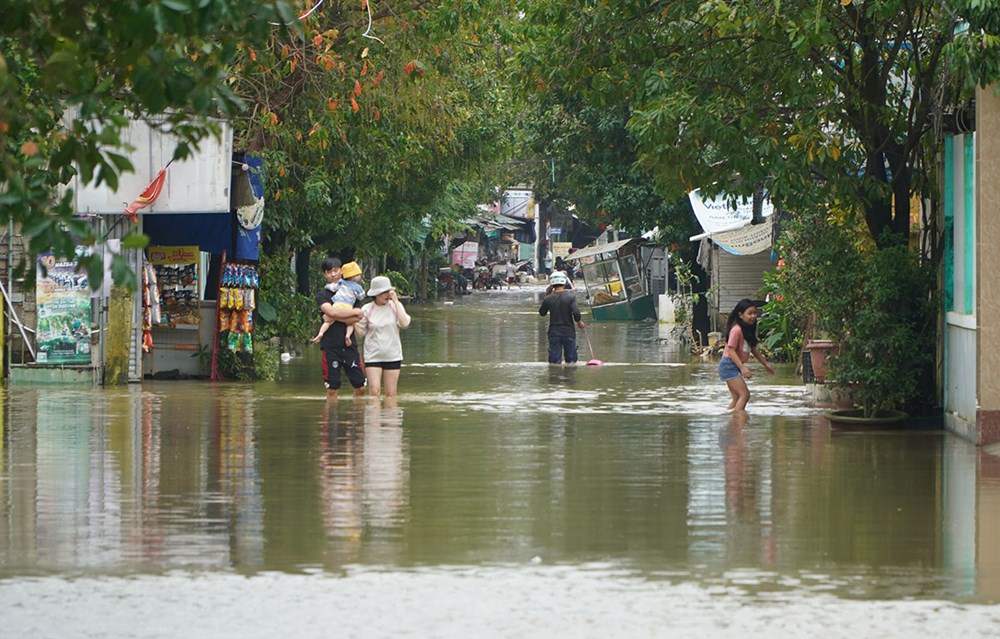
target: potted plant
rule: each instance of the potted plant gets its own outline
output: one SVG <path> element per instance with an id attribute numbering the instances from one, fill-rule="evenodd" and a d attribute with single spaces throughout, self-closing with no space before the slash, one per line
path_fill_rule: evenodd
<path id="1" fill-rule="evenodd" d="M 929 266 L 905 245 L 883 242 L 880 249 L 860 232 L 849 211 L 837 213 L 821 210 L 806 213 L 789 222 L 781 246 L 787 262 L 783 278 L 787 295 L 796 301 L 800 317 L 812 317 L 815 332 L 829 337 L 832 342 L 825 381 L 842 397 L 851 397 L 853 408 L 831 413 L 830 418 L 853 417 L 864 420 L 880 420 L 891 417 L 898 425 L 906 415 L 898 412 L 919 395 L 922 376 L 933 361 L 935 321 L 933 291 L 933 273 Z"/>
<path id="2" fill-rule="evenodd" d="M 856 404 L 855 410 L 831 412 L 831 419 L 848 416 L 879 420 L 889 418 L 902 421 L 901 409 L 918 393 L 921 373 L 932 360 L 934 351 L 934 301 L 931 292 L 932 274 L 926 264 L 904 246 L 881 248 L 864 256 L 862 279 L 852 293 L 859 301 L 838 332 L 839 349 L 831 358 L 831 374 L 835 387 L 849 391 Z"/>
<path id="3" fill-rule="evenodd" d="M 835 342 L 831 340 L 820 340 L 814 339 L 808 341 L 802 349 L 809 353 L 810 361 L 815 381 L 820 384 L 826 383 L 825 382 L 829 367 L 828 363 L 836 348 Z"/>

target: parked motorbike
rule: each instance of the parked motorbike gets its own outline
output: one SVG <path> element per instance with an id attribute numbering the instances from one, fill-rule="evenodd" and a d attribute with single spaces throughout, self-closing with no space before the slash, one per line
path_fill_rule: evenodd
<path id="1" fill-rule="evenodd" d="M 494 272 L 489 279 L 489 284 L 490 288 L 495 289 L 502 289 L 505 284 L 505 279 Z"/>
<path id="2" fill-rule="evenodd" d="M 503 289 L 506 285 L 506 262 L 497 262 L 492 265 L 490 269 L 490 282 L 493 287 L 497 289 Z"/>
<path id="3" fill-rule="evenodd" d="M 446 268 L 441 268 L 437 277 L 439 292 L 447 292 L 453 294 L 457 294 L 466 295 L 472 293 L 467 289 L 470 281 L 468 274 L 471 274 L 471 270 L 467 269 L 463 272 L 456 272 Z"/>
<path id="4" fill-rule="evenodd" d="M 491 275 L 490 270 L 484 267 L 479 269 L 474 282 L 474 288 L 478 290 L 490 290 L 496 287 Z"/>
<path id="5" fill-rule="evenodd" d="M 454 292 L 455 284 L 455 278 L 454 274 L 450 269 L 442 268 L 437 276 L 438 288 L 439 291 L 443 291 Z"/>

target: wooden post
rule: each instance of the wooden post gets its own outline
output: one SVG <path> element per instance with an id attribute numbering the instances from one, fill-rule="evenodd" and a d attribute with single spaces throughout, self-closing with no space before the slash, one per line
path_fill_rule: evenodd
<path id="1" fill-rule="evenodd" d="M 219 271 L 219 278 L 217 283 L 216 300 L 216 310 L 214 328 L 212 339 L 213 343 L 210 376 L 210 380 L 215 381 L 220 381 L 226 379 L 217 368 L 217 359 L 219 344 L 219 334 L 221 310 L 221 300 L 218 293 L 221 288 L 222 275 L 225 267 L 227 254 L 223 250 Z"/>
<path id="2" fill-rule="evenodd" d="M 3 306 L 3 300 L 0 300 L 0 380 L 4 379 L 6 375 L 5 367 L 6 361 L 4 354 L 7 347 L 6 342 L 4 315 L 2 308 Z M 0 420 L 0 428 L 2 428 L 2 420 Z M 0 296 L 4 295 L 0 292 Z"/>

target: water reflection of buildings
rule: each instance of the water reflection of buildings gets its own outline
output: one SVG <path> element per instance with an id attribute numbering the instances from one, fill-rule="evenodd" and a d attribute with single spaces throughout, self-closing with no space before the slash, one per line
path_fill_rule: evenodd
<path id="1" fill-rule="evenodd" d="M 24 389 L 7 396 L 0 475 L 0 493 L 5 509 L 0 521 L 0 564 L 6 571 L 78 569 L 82 567 L 140 571 L 163 568 L 258 565 L 261 551 L 259 486 L 252 435 L 252 404 L 239 397 L 218 397 L 214 403 L 164 404 L 159 396 L 136 389 L 97 393 L 48 388 Z M 214 405 L 215 416 L 198 409 Z"/>
<path id="2" fill-rule="evenodd" d="M 942 499 L 944 507 L 945 544 L 944 551 L 945 562 L 954 583 L 960 585 L 962 594 L 1000 602 L 1000 546 L 996 543 L 1000 530 L 1000 457 L 955 436 L 947 436 L 944 449 L 944 472 L 942 478 Z"/>
<path id="3" fill-rule="evenodd" d="M 976 546 L 978 553 L 975 563 L 977 567 L 977 591 L 980 597 L 986 597 L 994 601 L 1000 601 L 1000 544 L 995 543 L 1000 533 L 1000 456 L 977 449 L 977 456 L 979 460 L 979 486 L 975 510 L 979 515 L 979 521 L 976 527 Z"/>
<path id="4" fill-rule="evenodd" d="M 57 570 L 64 567 L 93 567 L 113 562 L 129 539 L 126 525 L 128 489 L 118 463 L 115 438 L 121 434 L 118 423 L 112 419 L 93 420 L 94 414 L 103 414 L 106 408 L 88 393 L 51 393 L 19 390 L 16 395 L 9 395 L 4 455 L 8 463 L 0 482 L 6 511 L 1 519 L 6 545 L 3 563 L 8 570 L 26 569 Z"/>

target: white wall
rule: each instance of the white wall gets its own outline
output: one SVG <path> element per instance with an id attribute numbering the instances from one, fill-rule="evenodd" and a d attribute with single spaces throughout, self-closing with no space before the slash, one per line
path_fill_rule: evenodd
<path id="1" fill-rule="evenodd" d="M 946 410 L 968 424 L 975 424 L 977 419 L 977 373 L 975 364 L 977 356 L 977 334 L 974 318 L 947 312 L 945 327 L 945 378 L 947 386 L 945 390 Z"/>
<path id="2" fill-rule="evenodd" d="M 142 215 L 162 213 L 204 213 L 227 212 L 230 207 L 229 197 L 232 156 L 232 128 L 228 122 L 218 121 L 222 134 L 218 140 L 211 136 L 201 142 L 200 147 L 191 157 L 173 162 L 169 167 L 163 190 L 156 202 L 140 211 Z M 120 175 L 118 190 L 112 190 L 106 185 L 83 184 L 78 176 L 72 183 L 77 213 L 108 214 L 122 214 L 126 205 L 142 193 L 160 169 L 170 161 L 176 148 L 177 138 L 151 128 L 143 121 L 135 120 L 123 139 L 136 150 L 130 153 L 122 152 L 131 159 L 136 172 Z"/>

